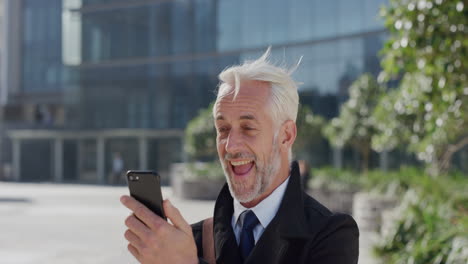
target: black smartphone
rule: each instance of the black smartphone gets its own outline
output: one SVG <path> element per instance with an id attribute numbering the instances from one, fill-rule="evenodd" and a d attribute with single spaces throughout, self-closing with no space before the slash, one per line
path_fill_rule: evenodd
<path id="1" fill-rule="evenodd" d="M 163 200 L 162 195 L 160 181 L 160 176 L 156 172 L 152 171 L 145 171 L 129 170 L 126 175 L 127 177 L 127 181 L 130 193 L 131 196 L 143 204 L 152 211 L 167 221 L 162 204 Z"/>

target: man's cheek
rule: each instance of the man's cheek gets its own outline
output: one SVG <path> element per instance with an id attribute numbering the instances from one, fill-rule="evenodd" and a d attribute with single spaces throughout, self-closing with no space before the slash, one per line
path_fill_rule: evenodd
<path id="1" fill-rule="evenodd" d="M 216 139 L 216 142 L 218 149 L 223 148 L 225 147 L 226 141 L 228 139 L 222 138 L 219 137 L 219 135 Z"/>

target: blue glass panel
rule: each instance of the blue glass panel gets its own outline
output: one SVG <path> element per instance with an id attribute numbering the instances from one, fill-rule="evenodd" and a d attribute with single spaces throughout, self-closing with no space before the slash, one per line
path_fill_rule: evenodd
<path id="1" fill-rule="evenodd" d="M 272 45 L 284 43 L 288 41 L 289 17 L 289 2 L 281 0 L 271 0 L 267 1 L 263 1 L 264 9 L 263 13 L 267 13 L 261 16 L 263 21 L 262 21 L 265 25 L 265 36 L 264 43 L 267 45 Z"/>
<path id="2" fill-rule="evenodd" d="M 303 41 L 311 39 L 316 26 L 315 20 L 315 16 L 312 15 L 314 10 L 314 1 L 308 0 L 293 0 L 289 1 L 289 35 L 290 41 Z"/>
<path id="3" fill-rule="evenodd" d="M 137 7 L 139 8 L 120 9 L 108 11 L 87 13 L 83 14 L 83 41 L 87 44 L 83 46 L 83 60 L 89 62 L 95 62 L 119 58 L 136 57 L 147 56 L 149 52 L 149 28 L 148 24 L 150 20 L 148 8 L 144 7 Z"/>
<path id="4" fill-rule="evenodd" d="M 357 37 L 353 38 L 349 38 L 340 40 L 338 42 L 339 55 L 343 58 L 348 59 L 362 58 L 364 55 L 364 49 L 363 38 L 361 37 Z"/>
<path id="5" fill-rule="evenodd" d="M 317 65 L 314 65 L 314 69 L 313 71 L 317 76 L 317 85 L 318 91 L 322 94 L 336 94 L 338 91 L 337 73 L 339 64 L 335 61 L 326 61 L 328 62 L 321 63 Z"/>
<path id="6" fill-rule="evenodd" d="M 197 60 L 194 63 L 194 79 L 192 83 L 190 88 L 196 93 L 195 100 L 191 102 L 192 112 L 196 113 L 198 108 L 204 107 L 208 106 L 211 102 L 215 100 L 215 92 L 217 87 L 218 81 L 217 75 L 219 74 L 218 70 L 217 59 L 215 58 L 209 58 L 205 59 Z"/>
<path id="7" fill-rule="evenodd" d="M 380 70 L 380 61 L 378 55 L 378 53 L 383 46 L 384 40 L 387 34 L 383 33 L 378 34 L 374 34 L 363 37 L 363 42 L 365 54 L 365 71 L 372 73 L 376 76 Z"/>
<path id="8" fill-rule="evenodd" d="M 364 28 L 367 30 L 372 30 L 381 29 L 384 27 L 383 20 L 379 15 L 379 11 L 383 4 L 384 5 L 388 5 L 388 0 L 365 0 L 364 6 L 365 12 L 363 17 L 364 19 Z"/>
<path id="9" fill-rule="evenodd" d="M 216 19 L 215 0 L 194 0 L 194 30 L 195 28 L 194 38 L 195 52 L 207 52 L 215 50 L 216 30 Z"/>
<path id="10" fill-rule="evenodd" d="M 184 128 L 186 124 L 189 120 L 190 111 L 189 110 L 190 101 L 194 99 L 192 97 L 193 91 L 189 88 L 191 88 L 191 75 L 190 77 L 191 66 L 192 66 L 190 62 L 181 62 L 179 63 L 173 63 L 171 66 L 171 93 L 172 97 L 171 104 L 170 123 L 170 127 L 177 128 Z"/>
<path id="11" fill-rule="evenodd" d="M 164 2 L 155 6 L 150 6 L 148 11 L 149 13 L 148 29 L 149 41 L 149 56 L 162 56 L 169 55 L 171 50 L 171 26 L 170 28 L 171 18 L 170 13 L 171 7 L 171 3 L 167 2 Z"/>
<path id="12" fill-rule="evenodd" d="M 177 1 L 171 1 L 171 45 L 173 54 L 181 54 L 188 53 L 193 51 L 193 41 L 194 37 L 193 26 L 193 10 L 192 1 L 186 0 L 181 0 Z"/>
<path id="13" fill-rule="evenodd" d="M 340 35 L 356 33 L 364 29 L 364 10 L 365 12 L 364 4 L 364 0 L 339 0 L 338 11 L 336 18 L 338 19 L 339 23 L 338 27 L 338 31 Z"/>
<path id="14" fill-rule="evenodd" d="M 313 61 L 311 60 L 303 60 L 300 65 L 299 67 L 294 74 L 293 77 L 296 81 L 301 83 L 299 86 L 299 91 L 306 90 L 314 90 L 318 89 L 316 80 L 317 78 L 314 65 L 315 65 Z"/>
<path id="15" fill-rule="evenodd" d="M 170 64 L 158 64 L 156 65 L 149 65 L 150 72 L 149 87 L 150 91 L 148 95 L 149 99 L 151 103 L 150 110 L 153 114 L 152 115 L 153 128 L 166 128 L 170 127 L 171 105 L 172 96 L 171 92 L 172 88 L 170 76 Z"/>
<path id="16" fill-rule="evenodd" d="M 242 1 L 223 0 L 219 0 L 217 10 L 218 13 L 217 18 L 217 49 L 221 51 L 237 49 L 241 47 L 240 41 L 241 35 L 241 25 L 240 21 L 241 13 L 241 5 Z"/>
<path id="17" fill-rule="evenodd" d="M 338 32 L 338 20 L 334 14 L 337 14 L 338 8 L 338 0 L 334 0 L 322 1 L 315 0 L 314 2 L 313 11 L 311 15 L 315 17 L 314 21 L 315 23 L 313 35 L 314 40 L 315 39 L 335 36 Z"/>
<path id="18" fill-rule="evenodd" d="M 53 0 L 42 3 L 42 2 L 30 0 L 23 1 L 23 31 L 21 47 L 22 54 L 21 71 L 21 89 L 24 91 L 36 91 L 34 92 L 57 90 L 62 89 L 63 71 L 62 59 L 61 32 L 61 17 L 62 13 L 60 0 Z"/>
<path id="19" fill-rule="evenodd" d="M 84 6 L 89 5 L 95 5 L 112 4 L 125 4 L 126 2 L 137 1 L 142 1 L 140 0 L 82 0 L 82 3 Z"/>
<path id="20" fill-rule="evenodd" d="M 240 40 L 242 48 L 248 48 L 257 47 L 265 45 L 266 31 L 266 22 L 264 16 L 265 10 L 265 6 L 264 1 L 255 1 L 243 0 L 238 2 L 242 7 L 239 18 L 239 22 L 241 25 L 241 35 Z"/>

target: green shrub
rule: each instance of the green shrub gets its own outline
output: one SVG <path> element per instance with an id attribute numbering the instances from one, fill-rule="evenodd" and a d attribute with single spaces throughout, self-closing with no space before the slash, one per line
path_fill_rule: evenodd
<path id="1" fill-rule="evenodd" d="M 399 216 L 397 221 L 393 225 L 390 232 L 380 242 L 375 248 L 375 253 L 383 259 L 385 263 L 412 263 L 416 264 L 439 263 L 468 263 L 468 253 L 466 250 L 468 246 L 467 232 L 468 228 L 467 221 L 467 209 L 466 202 L 464 210 L 458 210 L 453 206 L 456 204 L 449 200 L 445 201 L 425 195 L 421 192 L 417 192 L 413 190 L 409 190 L 398 208 L 393 212 Z"/>
<path id="2" fill-rule="evenodd" d="M 384 91 L 384 87 L 378 83 L 376 79 L 369 72 L 360 76 L 349 88 L 349 98 L 340 108 L 340 113 L 338 117 L 333 118 L 323 130 L 325 136 L 329 139 L 331 144 L 337 147 L 341 147 L 348 145 L 354 148 L 360 153 L 362 170 L 367 171 L 369 167 L 370 156 L 371 152 L 371 139 L 378 131 L 377 126 L 372 114 Z"/>
<path id="3" fill-rule="evenodd" d="M 296 123 L 297 127 L 297 135 L 293 147 L 293 152 L 296 160 L 305 160 L 308 164 L 312 164 L 314 166 L 318 166 L 328 164 L 327 155 L 323 155 L 329 150 L 328 142 L 322 133 L 323 127 L 325 126 L 326 122 L 324 118 L 313 113 L 309 107 L 305 105 L 300 105 L 298 111 Z"/>
<path id="4" fill-rule="evenodd" d="M 307 184 L 309 188 L 316 188 L 320 189 L 322 188 L 330 190 L 338 191 L 347 190 L 353 190 L 362 189 L 362 185 L 361 180 L 357 172 L 349 170 L 345 170 L 328 167 L 317 169 L 312 169 L 310 172 L 312 176 L 310 180 Z"/>
<path id="5" fill-rule="evenodd" d="M 401 196 L 410 189 L 416 189 L 432 196 L 436 196 L 443 200 L 448 196 L 463 193 L 464 189 L 468 188 L 468 180 L 466 176 L 458 173 L 435 177 L 428 174 L 423 169 L 412 167 L 402 167 L 396 171 L 371 170 L 366 173 L 361 173 L 357 171 L 324 167 L 325 168 L 312 169 L 311 172 L 312 177 L 307 186 L 316 188 L 325 187 L 336 190 L 349 189 L 356 189 L 367 191 L 378 192 L 384 194 Z"/>
<path id="6" fill-rule="evenodd" d="M 212 103 L 206 108 L 200 110 L 198 115 L 189 122 L 185 130 L 184 145 L 184 150 L 187 154 L 188 160 L 184 177 L 187 180 L 224 180 L 224 174 L 217 157 L 216 138 L 216 132 L 212 113 L 213 103 Z"/>
<path id="7" fill-rule="evenodd" d="M 313 169 L 309 187 L 320 188 L 327 188 L 333 190 L 349 190 L 355 189 L 383 193 L 395 197 L 401 197 L 400 205 L 392 212 L 398 216 L 387 234 L 375 247 L 375 252 L 385 263 L 396 264 L 411 263 L 415 264 L 440 263 L 455 264 L 468 262 L 468 191 L 468 179 L 465 175 L 454 173 L 447 175 L 431 176 L 422 169 L 411 167 L 403 167 L 396 171 L 387 172 L 376 170 L 370 171 L 364 174 L 354 171 L 329 168 Z"/>
<path id="8" fill-rule="evenodd" d="M 195 180 L 193 179 L 202 180 L 223 180 L 225 179 L 223 170 L 219 161 L 212 162 L 196 162 L 188 163 L 186 168 L 188 171 L 184 174 L 185 180 Z"/>
<path id="9" fill-rule="evenodd" d="M 212 161 L 217 159 L 216 138 L 216 130 L 215 130 L 212 112 L 213 103 L 206 108 L 200 110 L 198 115 L 189 122 L 185 130 L 184 143 L 184 150 L 187 154 L 190 161 Z"/>

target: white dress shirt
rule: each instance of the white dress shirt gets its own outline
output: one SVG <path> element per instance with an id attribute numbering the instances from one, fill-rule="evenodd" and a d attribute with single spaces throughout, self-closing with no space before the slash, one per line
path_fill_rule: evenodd
<path id="1" fill-rule="evenodd" d="M 232 218 L 232 226 L 238 245 L 239 243 L 243 221 L 246 214 L 241 214 L 247 210 L 252 210 L 258 218 L 260 224 L 257 225 L 253 230 L 255 245 L 263 233 L 265 229 L 274 217 L 278 210 L 284 195 L 287 185 L 289 181 L 289 177 L 280 185 L 267 197 L 254 207 L 250 208 L 246 208 L 238 201 L 234 198 L 233 204 L 234 206 L 234 212 Z"/>

